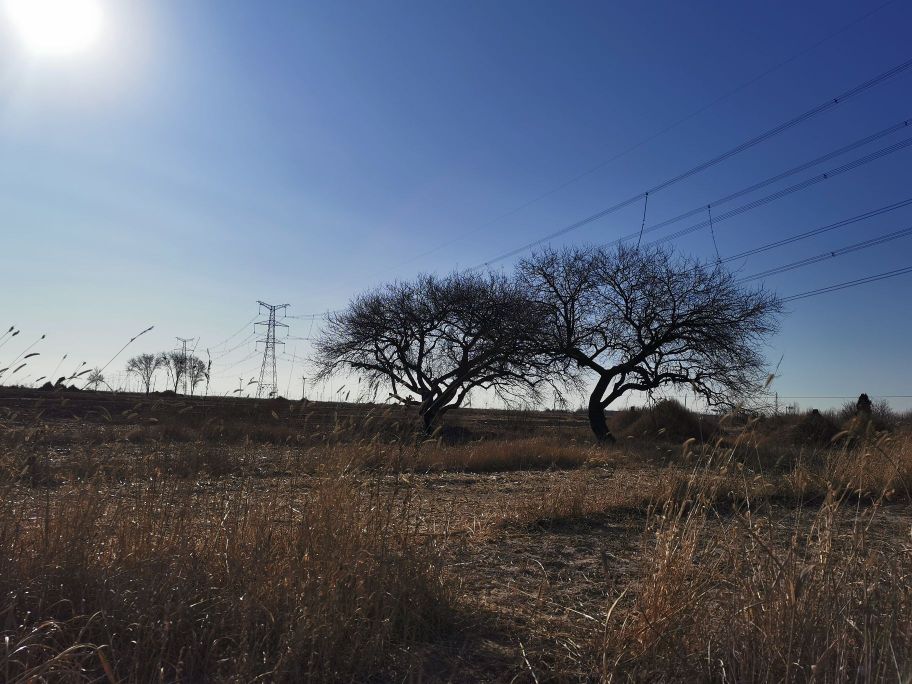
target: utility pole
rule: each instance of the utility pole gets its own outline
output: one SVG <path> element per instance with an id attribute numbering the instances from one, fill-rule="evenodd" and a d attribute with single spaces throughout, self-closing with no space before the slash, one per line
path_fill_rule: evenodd
<path id="1" fill-rule="evenodd" d="M 289 304 L 273 305 L 258 300 L 261 313 L 268 313 L 268 319 L 256 322 L 254 326 L 263 325 L 267 326 L 265 338 L 257 340 L 257 344 L 264 343 L 264 352 L 257 389 L 257 398 L 265 397 L 270 398 L 276 396 L 278 392 L 275 348 L 277 344 L 285 344 L 276 340 L 276 327 L 282 327 L 287 329 L 289 325 L 276 321 L 276 313 L 281 310 L 283 316 Z"/>
<path id="2" fill-rule="evenodd" d="M 189 365 L 188 348 L 188 343 L 193 342 L 195 338 L 187 338 L 175 337 L 182 344 L 181 348 L 177 349 L 181 354 L 180 359 L 181 374 L 183 378 L 183 394 L 188 395 L 188 380 L 187 373 Z"/>

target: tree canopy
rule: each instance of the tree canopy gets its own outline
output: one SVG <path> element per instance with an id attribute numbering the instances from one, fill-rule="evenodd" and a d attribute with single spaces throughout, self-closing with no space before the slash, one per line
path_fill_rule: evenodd
<path id="1" fill-rule="evenodd" d="M 382 385 L 388 385 L 391 397 L 403 402 L 415 401 L 426 429 L 430 429 L 437 418 L 448 409 L 462 404 L 473 389 L 489 389 L 511 399 L 537 395 L 539 386 L 546 381 L 542 360 L 535 348 L 538 317 L 516 281 L 501 274 L 458 272 L 442 277 L 423 275 L 412 281 L 391 283 L 357 297 L 341 312 L 331 315 L 316 347 L 319 378 L 350 370 L 364 377 L 375 393 Z"/>
<path id="2" fill-rule="evenodd" d="M 764 340 L 776 331 L 781 304 L 775 295 L 760 288 L 746 289 L 720 264 L 708 264 L 681 257 L 660 247 L 634 248 L 623 246 L 612 250 L 604 247 L 582 247 L 543 251 L 522 260 L 518 267 L 518 279 L 542 315 L 538 349 L 559 362 L 572 361 L 580 371 L 596 376 L 587 404 L 591 427 L 599 440 L 613 440 L 603 411 L 621 396 L 632 391 L 648 392 L 667 385 L 685 385 L 711 403 L 735 401 L 756 389 L 765 375 L 765 360 L 761 351 Z"/>
<path id="3" fill-rule="evenodd" d="M 129 359 L 126 365 L 127 372 L 134 374 L 139 378 L 147 395 L 150 392 L 153 378 L 156 371 L 163 366 L 163 359 L 158 355 L 147 353 L 143 353 Z"/>
<path id="4" fill-rule="evenodd" d="M 513 274 L 456 272 L 444 277 L 422 275 L 413 281 L 391 283 L 352 299 L 347 308 L 331 316 L 316 346 L 318 379 L 349 371 L 366 379 L 373 392 L 387 384 L 394 399 L 416 403 L 427 430 L 446 409 L 461 405 L 473 389 L 491 390 L 509 399 L 540 400 L 546 387 L 559 394 L 595 379 L 589 391 L 588 414 L 593 432 L 599 440 L 612 440 L 604 410 L 628 392 L 650 392 L 666 386 L 683 386 L 700 395 L 710 404 L 734 403 L 758 390 L 765 376 L 764 341 L 776 331 L 782 304 L 775 295 L 760 288 L 743 287 L 723 265 L 686 258 L 660 247 L 585 247 L 541 251 L 522 260 Z"/>

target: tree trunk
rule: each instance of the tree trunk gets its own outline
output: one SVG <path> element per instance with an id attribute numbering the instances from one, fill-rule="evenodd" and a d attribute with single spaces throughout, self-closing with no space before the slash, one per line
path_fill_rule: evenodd
<path id="1" fill-rule="evenodd" d="M 433 432 L 437 420 L 453 406 L 450 402 L 456 393 L 453 385 L 445 391 L 436 395 L 430 394 L 425 397 L 419 409 L 419 413 L 423 420 L 425 433 L 429 435 Z"/>
<path id="2" fill-rule="evenodd" d="M 588 415 L 591 428 L 598 442 L 603 443 L 615 443 L 616 440 L 609 430 L 606 419 L 604 408 L 602 405 L 602 397 L 607 389 L 610 378 L 603 376 L 598 381 L 590 397 L 588 407 Z"/>
<path id="3" fill-rule="evenodd" d="M 433 432 L 433 425 L 437 415 L 437 411 L 432 407 L 428 407 L 421 415 L 423 422 L 425 434 L 429 434 Z"/>
<path id="4" fill-rule="evenodd" d="M 453 406 L 445 403 L 446 397 L 440 397 L 431 402 L 420 411 L 426 435 L 431 435 L 436 427 L 439 419 Z"/>
<path id="5" fill-rule="evenodd" d="M 432 396 L 429 393 L 421 396 L 422 401 L 419 405 L 418 410 L 419 415 L 423 422 L 423 427 L 425 434 L 429 434 L 432 430 L 432 425 L 436 417 L 436 413 Z"/>

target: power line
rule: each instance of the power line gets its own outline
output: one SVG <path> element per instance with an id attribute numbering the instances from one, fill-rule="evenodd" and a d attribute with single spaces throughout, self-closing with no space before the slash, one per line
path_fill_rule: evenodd
<path id="1" fill-rule="evenodd" d="M 645 231 L 651 232 L 696 215 L 700 214 L 708 207 L 715 207 L 756 191 L 796 174 L 866 145 L 912 125 L 912 119 L 906 119 L 898 123 L 794 167 L 713 201 L 706 205 L 702 205 L 678 215 L 649 226 Z M 629 234 L 616 239 L 611 244 L 616 244 L 632 238 L 634 234 Z"/>
<path id="2" fill-rule="evenodd" d="M 226 366 L 219 371 L 216 375 L 222 376 L 227 373 L 232 369 L 254 358 L 259 355 L 259 350 L 255 350 L 243 358 Z"/>
<path id="3" fill-rule="evenodd" d="M 717 262 L 721 263 L 721 258 L 717 242 L 712 218 L 711 205 L 707 205 L 707 209 L 710 232 L 711 232 L 712 240 L 716 255 Z"/>
<path id="4" fill-rule="evenodd" d="M 850 225 L 912 205 L 912 197 L 876 208 L 851 217 L 834 222 L 823 226 L 746 250 L 730 256 L 721 258 L 719 262 L 723 263 L 745 258 Z M 322 313 L 291 315 L 286 317 L 291 319 L 310 320 L 312 329 L 313 322 L 336 311 L 329 311 Z M 241 364 L 256 356 L 257 352 L 253 353 L 231 364 L 218 373 L 222 375 Z M 854 251 L 850 248 L 862 248 L 858 245 L 879 242 L 881 238 L 838 250 L 837 255 L 844 250 Z M 313 341 L 317 338 L 308 335 L 303 337 L 291 336 L 287 339 L 306 341 Z M 753 279 L 768 274 L 764 273 L 747 277 L 741 280 Z M 780 268 L 785 271 L 795 266 L 789 264 Z"/>
<path id="5" fill-rule="evenodd" d="M 864 165 L 912 145 L 912 137 L 910 137 L 845 164 L 768 195 L 715 216 L 713 220 L 714 225 L 719 222 L 742 214 L 818 184 L 838 175 L 846 173 Z M 710 221 L 703 221 L 674 232 L 655 241 L 659 243 L 671 241 L 709 226 Z M 606 244 L 614 244 L 629 239 L 629 235 Z M 652 228 L 647 228 L 645 232 L 649 232 Z"/>
<path id="6" fill-rule="evenodd" d="M 912 205 L 912 197 L 887 205 L 807 231 L 734 254 L 720 259 L 720 264 L 748 257 L 850 225 Z M 307 314 L 287 317 L 315 321 L 329 314 L 339 312 L 335 310 L 322 313 Z M 709 220 L 690 227 L 685 231 L 691 232 L 709 225 Z M 728 218 L 732 215 L 743 213 L 748 209 L 739 208 L 735 210 L 736 214 L 724 213 L 721 218 Z M 630 235 L 605 244 L 616 244 L 625 239 L 630 239 Z M 311 341 L 316 338 L 309 337 L 293 338 Z M 719 222 L 720 218 L 713 217 L 713 223 Z M 829 172 L 830 177 L 835 172 Z"/>
<path id="7" fill-rule="evenodd" d="M 912 266 L 902 268 L 841 283 L 831 285 L 813 290 L 795 294 L 781 299 L 783 303 L 794 301 L 832 292 L 882 280 L 888 279 L 902 275 L 912 273 Z"/>
<path id="8" fill-rule="evenodd" d="M 242 347 L 246 345 L 250 340 L 256 336 L 257 332 L 252 332 L 245 338 L 235 346 L 229 349 L 223 351 L 217 354 L 214 358 L 217 360 L 224 358 L 229 355 L 233 352 Z"/>
<path id="9" fill-rule="evenodd" d="M 644 199 L 643 214 L 642 218 L 640 231 L 637 244 L 637 247 L 639 247 L 645 227 L 647 211 L 649 195 L 646 192 Z"/>
<path id="10" fill-rule="evenodd" d="M 906 119 L 891 126 L 811 160 L 711 202 L 650 226 L 641 226 L 641 232 L 628 234 L 603 244 L 612 245 L 636 238 L 641 238 L 642 234 L 651 232 L 737 198 L 870 143 L 912 125 L 912 119 Z M 912 137 L 903 140 L 796 184 L 678 231 L 658 241 L 669 241 L 715 224 L 719 221 L 736 216 L 822 182 L 834 176 L 842 174 L 912 145 Z M 905 206 L 912 203 L 911 199 L 893 205 L 804 234 L 747 252 L 719 259 L 724 262 L 778 246 L 857 221 Z M 335 311 L 287 316 L 294 319 L 316 321 Z M 648 199 L 645 193 L 634 199 L 644 199 L 644 218 Z M 478 269 L 493 262 L 487 263 L 473 268 Z"/>
<path id="11" fill-rule="evenodd" d="M 802 396 L 793 395 L 787 396 L 783 395 L 779 395 L 779 399 L 857 399 L 857 396 L 850 396 L 824 395 Z M 869 396 L 878 399 L 912 399 L 912 395 L 888 395 L 870 394 Z"/>
<path id="12" fill-rule="evenodd" d="M 888 205 L 808 231 L 775 241 L 723 258 L 721 262 L 727 262 L 744 258 L 827 232 L 870 218 L 908 206 L 912 204 L 912 198 Z"/>
<path id="13" fill-rule="evenodd" d="M 333 313 L 330 311 L 326 311 L 328 312 L 294 315 L 289 315 L 286 317 L 290 319 L 303 320 L 315 320 L 320 318 L 324 316 L 328 313 Z"/>
<path id="14" fill-rule="evenodd" d="M 482 265 L 489 265 L 600 218 L 641 198 L 646 199 L 649 192 L 656 192 L 714 165 L 845 101 L 899 74 L 912 66 L 912 60 L 909 60 L 788 121 L 716 157 L 656 186 L 652 189 L 548 236 L 490 260 Z M 574 182 L 668 131 L 798 58 L 878 12 L 896 0 L 888 0 L 810 46 L 716 99 L 704 107 L 678 120 L 666 128 L 634 145 L 608 160 L 556 188 L 493 220 L 479 229 L 526 207 Z M 818 163 L 880 137 L 910 123 L 906 121 L 901 124 L 834 152 L 808 164 Z M 327 314 L 315 313 L 288 317 L 313 322 Z M 726 201 L 739 195 L 735 194 L 716 202 Z M 226 342 L 241 332 L 243 328 L 222 343 Z M 791 173 L 807 167 L 803 166 Z M 758 184 L 754 189 L 763 185 Z"/>
<path id="15" fill-rule="evenodd" d="M 823 112 L 827 111 L 905 71 L 912 67 L 912 58 L 806 111 L 801 114 L 758 135 L 716 156 L 629 198 L 538 239 L 489 259 L 475 268 L 485 267 L 515 255 L 586 225 L 628 206 L 644 198 L 647 193 L 653 194 L 712 167 L 775 136 L 792 128 Z"/>
<path id="16" fill-rule="evenodd" d="M 784 265 L 773 268 L 741 278 L 738 282 L 743 282 L 758 279 L 785 272 L 831 259 L 850 253 L 885 243 L 893 240 L 912 235 L 912 226 L 884 235 L 838 249 L 829 251 Z"/>
<path id="17" fill-rule="evenodd" d="M 292 374 L 295 364 L 297 360 L 296 353 L 296 349 L 292 355 L 291 364 L 289 369 L 289 373 L 285 396 L 288 397 L 290 393 L 290 389 Z M 284 353 L 283 356 L 287 356 Z"/>
<path id="18" fill-rule="evenodd" d="M 741 144 L 646 191 L 545 237 L 487 261 L 482 265 L 486 266 L 514 255 L 541 243 L 575 229 L 642 199 L 648 202 L 648 195 L 703 171 L 719 163 L 815 116 L 907 70 L 912 64 L 909 60 L 802 114 Z M 809 180 L 721 215 L 714 220 L 723 220 L 802 189 L 833 176 L 850 170 L 912 144 L 911 138 Z M 908 120 L 837 150 L 789 171 L 721 199 L 716 204 L 735 198 L 817 164 L 909 125 Z M 703 222 L 662 239 L 669 240 L 705 227 L 711 222 Z M 316 321 L 326 313 L 289 316 L 297 319 Z M 786 301 L 814 295 L 814 291 L 788 297 Z M 687 213 L 661 224 L 665 225 L 693 214 Z M 891 3 L 887 2 L 858 20 L 859 21 Z M 242 328 L 220 344 L 224 344 L 241 332 Z M 791 238 L 778 244 L 783 244 L 803 237 Z M 861 278 L 857 284 L 874 281 Z M 851 286 L 855 281 L 834 287 Z M 658 225 L 644 229 L 648 231 L 656 229 Z M 837 225 L 847 225 L 848 220 Z M 737 257 L 730 257 L 723 260 L 728 261 Z M 887 274 L 880 274 L 884 277 L 893 277 Z M 239 348 L 242 344 L 229 351 Z"/>
<path id="19" fill-rule="evenodd" d="M 227 343 L 238 335 L 242 333 L 250 325 L 255 321 L 258 315 L 254 315 L 251 319 L 244 323 L 242 327 L 228 337 L 216 344 L 207 347 L 211 350 L 215 350 L 220 347 Z"/>
<path id="20" fill-rule="evenodd" d="M 400 266 L 405 265 L 463 240 L 467 235 L 476 233 L 527 208 L 602 169 L 609 164 L 631 153 L 708 110 L 717 104 L 737 94 L 755 83 L 852 28 L 896 1 L 888 0 L 832 32 L 821 39 L 719 96 L 703 106 L 679 118 L 670 124 L 562 183 L 495 217 L 458 237 L 454 238 L 401 262 Z"/>

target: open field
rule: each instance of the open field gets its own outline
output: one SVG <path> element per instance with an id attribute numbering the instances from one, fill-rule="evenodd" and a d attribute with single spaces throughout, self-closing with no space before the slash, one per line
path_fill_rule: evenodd
<path id="1" fill-rule="evenodd" d="M 594 447 L 583 415 L 558 412 L 453 411 L 433 439 L 415 439 L 407 410 L 357 405 L 3 390 L 0 402 L 0 678 L 6 681 L 744 681 L 907 681 L 912 672 L 912 440 L 906 424 L 841 426 L 822 416 L 720 421 L 668 410 L 611 416 L 618 446 Z"/>

